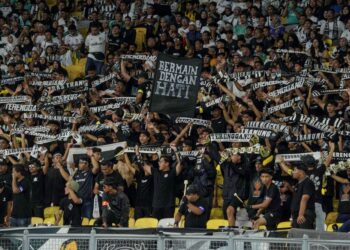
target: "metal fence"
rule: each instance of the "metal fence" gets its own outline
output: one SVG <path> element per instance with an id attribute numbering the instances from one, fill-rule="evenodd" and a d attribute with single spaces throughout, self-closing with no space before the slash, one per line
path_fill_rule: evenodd
<path id="1" fill-rule="evenodd" d="M 0 250 L 71 250 L 75 249 L 82 250 L 162 250 L 234 250 L 346 250 L 350 250 L 350 240 L 335 240 L 309 239 L 305 234 L 303 238 L 267 238 L 262 235 L 233 235 L 233 233 L 218 235 L 202 236 L 204 235 L 182 235 L 178 234 L 148 235 L 122 234 L 97 234 L 93 229 L 90 234 L 29 234 L 26 229 L 23 234 L 8 234 L 0 236 Z"/>

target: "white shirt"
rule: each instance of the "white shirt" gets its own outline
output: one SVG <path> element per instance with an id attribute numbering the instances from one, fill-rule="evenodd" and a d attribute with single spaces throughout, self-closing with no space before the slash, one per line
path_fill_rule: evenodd
<path id="1" fill-rule="evenodd" d="M 346 31 L 345 29 L 341 35 L 341 38 L 346 38 L 349 43 L 350 41 L 350 30 L 348 29 L 346 29 Z"/>
<path id="2" fill-rule="evenodd" d="M 78 33 L 74 36 L 73 36 L 70 34 L 66 35 L 64 39 L 64 43 L 68 45 L 74 49 L 72 50 L 76 50 L 80 44 L 83 44 L 84 40 L 83 36 L 79 33 Z"/>
<path id="3" fill-rule="evenodd" d="M 88 57 L 95 59 L 95 57 L 90 53 L 99 52 L 104 54 L 105 53 L 106 37 L 104 33 L 99 33 L 98 35 L 94 35 L 90 34 L 86 37 L 85 44 L 86 47 L 88 47 L 88 51 L 89 51 Z"/>

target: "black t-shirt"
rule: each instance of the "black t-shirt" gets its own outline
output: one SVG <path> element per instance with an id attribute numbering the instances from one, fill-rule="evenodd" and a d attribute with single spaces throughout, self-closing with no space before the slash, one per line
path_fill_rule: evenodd
<path id="1" fill-rule="evenodd" d="M 153 176 L 149 175 L 150 176 L 146 176 L 143 171 L 139 171 L 141 172 L 137 172 L 135 176 L 137 181 L 137 189 L 135 206 L 146 207 L 150 207 L 152 206 L 153 186 Z"/>
<path id="2" fill-rule="evenodd" d="M 199 198 L 196 202 L 192 203 L 195 206 L 200 208 L 203 212 L 201 215 L 196 215 L 190 211 L 187 206 L 187 203 L 183 203 L 180 205 L 179 212 L 185 216 L 185 228 L 206 228 L 207 217 L 208 209 L 208 201 L 202 198 Z"/>
<path id="3" fill-rule="evenodd" d="M 80 204 L 76 204 L 71 200 L 67 197 L 64 197 L 60 202 L 59 204 L 60 208 L 63 212 L 63 224 L 66 225 L 70 225 L 80 227 L 81 225 L 81 206 Z"/>
<path id="4" fill-rule="evenodd" d="M 113 36 L 111 33 L 108 37 L 108 44 L 109 48 L 108 48 L 110 52 L 112 52 L 117 51 L 120 47 L 122 42 L 122 38 L 121 35 L 117 36 Z"/>
<path id="5" fill-rule="evenodd" d="M 272 200 L 269 206 L 265 209 L 265 213 L 268 213 L 275 212 L 273 213 L 280 212 L 280 203 L 281 203 L 279 190 L 278 189 L 276 185 L 272 183 L 267 190 L 266 186 L 264 186 L 264 189 L 265 199 L 268 197 L 272 199 Z"/>
<path id="6" fill-rule="evenodd" d="M 90 170 L 86 171 L 83 171 L 79 170 L 74 174 L 73 179 L 75 181 L 79 184 L 79 189 L 77 193 L 83 200 L 84 201 L 88 201 L 92 199 L 92 192 L 94 181 L 94 177 L 91 171 Z"/>
<path id="7" fill-rule="evenodd" d="M 65 196 L 64 191 L 66 182 L 64 178 L 61 175 L 59 169 L 53 168 L 55 167 L 50 167 L 45 177 L 45 202 L 48 206 L 51 202 L 52 203 L 57 206 L 59 203 L 63 198 Z M 66 172 L 68 172 L 66 168 L 65 167 Z"/>
<path id="8" fill-rule="evenodd" d="M 292 207 L 291 208 L 292 214 L 297 216 L 300 208 L 301 199 L 304 194 L 309 195 L 310 197 L 307 203 L 306 210 L 310 210 L 314 212 L 315 208 L 315 187 L 312 181 L 307 177 L 302 181 L 298 183 L 295 187 L 292 203 Z"/>
<path id="9" fill-rule="evenodd" d="M 38 203 L 42 204 L 44 201 L 44 175 L 41 173 L 39 173 L 35 175 L 31 175 L 31 184 L 32 188 L 31 193 L 31 200 L 32 204 L 36 204 Z"/>
<path id="10" fill-rule="evenodd" d="M 106 178 L 113 178 L 118 184 L 119 185 L 124 185 L 124 181 L 122 177 L 119 173 L 119 172 L 114 171 L 110 174 L 105 176 L 104 175 L 103 173 L 99 173 L 96 178 L 95 181 L 99 186 L 99 191 L 103 191 L 103 187 L 104 181 Z"/>
<path id="11" fill-rule="evenodd" d="M 21 193 L 13 194 L 13 206 L 12 215 L 10 215 L 14 218 L 30 218 L 31 216 L 30 196 L 31 190 L 31 184 L 29 179 L 25 178 L 18 182 L 17 183 L 17 187 L 19 188 L 20 192 Z"/>
<path id="12" fill-rule="evenodd" d="M 12 179 L 11 174 L 7 173 L 3 174 L 0 174 L 0 181 L 5 183 L 6 186 L 11 187 L 12 183 Z"/>
<path id="13" fill-rule="evenodd" d="M 310 180 L 314 183 L 315 189 L 315 202 L 322 204 L 322 192 L 321 194 L 322 186 L 323 176 L 325 172 L 326 168 L 324 164 L 323 164 L 319 166 L 315 169 L 316 170 L 310 172 L 309 175 Z"/>
<path id="14" fill-rule="evenodd" d="M 216 133 L 226 133 L 226 128 L 227 124 L 224 118 L 222 117 L 218 118 L 220 119 L 213 119 L 211 120 L 212 124 L 212 128 L 215 134 Z"/>
<path id="15" fill-rule="evenodd" d="M 0 224 L 3 224 L 4 222 L 4 218 L 7 214 L 7 203 L 11 201 L 12 201 L 12 192 L 9 188 L 5 186 L 3 191 L 1 192 L 0 193 Z"/>
<path id="16" fill-rule="evenodd" d="M 151 170 L 153 177 L 154 190 L 152 206 L 155 208 L 159 208 L 172 207 L 175 205 L 175 199 L 174 194 L 175 188 L 176 172 L 176 168 L 172 168 L 168 171 L 163 172 L 155 168 L 151 168 Z"/>

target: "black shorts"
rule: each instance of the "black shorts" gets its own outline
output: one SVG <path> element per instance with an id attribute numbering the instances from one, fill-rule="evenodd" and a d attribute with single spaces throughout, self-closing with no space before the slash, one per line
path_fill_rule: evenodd
<path id="1" fill-rule="evenodd" d="M 226 217 L 226 211 L 229 206 L 231 206 L 235 208 L 236 209 L 238 208 L 236 207 L 241 207 L 242 209 L 243 205 L 237 198 L 233 196 L 231 199 L 225 199 L 223 203 L 223 211 L 225 219 Z"/>
<path id="2" fill-rule="evenodd" d="M 297 219 L 298 215 L 297 214 L 293 215 L 292 227 L 294 228 L 309 229 L 315 229 L 315 220 L 316 216 L 314 212 L 306 210 L 304 215 L 305 219 L 305 222 L 301 224 L 299 224 L 297 223 Z"/>
<path id="3" fill-rule="evenodd" d="M 266 226 L 267 230 L 275 230 L 277 227 L 277 225 L 280 221 L 280 217 L 278 213 L 272 212 L 268 212 L 264 214 L 263 217 L 266 221 L 267 222 Z"/>

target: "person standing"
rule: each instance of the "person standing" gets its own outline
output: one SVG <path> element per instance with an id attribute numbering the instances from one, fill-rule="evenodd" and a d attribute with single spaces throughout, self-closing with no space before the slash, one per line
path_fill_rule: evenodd
<path id="1" fill-rule="evenodd" d="M 31 200 L 32 216 L 35 217 L 39 217 L 43 218 L 44 202 L 44 176 L 41 170 L 41 166 L 39 161 L 33 161 L 29 163 L 29 171 L 31 175 Z"/>
<path id="2" fill-rule="evenodd" d="M 292 228 L 312 229 L 316 228 L 315 227 L 315 220 L 316 216 L 315 211 L 315 187 L 313 182 L 309 178 L 306 174 L 308 170 L 304 163 L 295 167 L 293 171 L 293 178 L 297 180 L 298 182 L 295 187 L 292 203 L 291 212 L 292 210 Z"/>
<path id="3" fill-rule="evenodd" d="M 176 178 L 180 173 L 182 169 L 181 163 L 178 154 L 176 154 L 176 167 L 171 167 L 170 159 L 166 156 L 160 156 L 158 163 L 159 168 L 154 167 L 147 163 L 145 164 L 141 162 L 140 164 L 143 165 L 145 175 L 153 175 L 153 185 L 154 189 L 152 206 L 153 208 L 153 216 L 159 220 L 165 218 L 172 218 L 174 214 L 175 198 L 175 186 Z M 137 154 L 139 162 L 142 161 L 138 151 Z M 177 148 L 172 147 L 173 151 Z"/>
<path id="4" fill-rule="evenodd" d="M 81 209 L 82 217 L 85 217 L 90 219 L 92 217 L 93 205 L 92 193 L 94 185 L 94 177 L 92 172 L 90 168 L 90 159 L 86 156 L 87 157 L 84 156 L 79 159 L 78 168 L 78 169 L 75 173 L 72 178 L 75 181 L 79 184 L 79 189 L 77 193 L 81 199 L 82 197 L 82 202 Z"/>
<path id="5" fill-rule="evenodd" d="M 25 177 L 26 173 L 25 169 L 23 165 L 18 164 L 13 166 L 12 179 L 13 203 L 13 207 L 10 220 L 10 227 L 27 227 L 31 222 L 31 206 L 30 197 L 31 187 L 30 180 Z"/>
<path id="6" fill-rule="evenodd" d="M 79 189 L 79 185 L 76 181 L 71 180 L 66 183 L 65 189 L 65 193 L 66 197 L 65 197 L 60 201 L 58 214 L 55 215 L 55 225 L 58 225 L 61 218 L 63 215 L 63 225 L 68 225 L 80 227 L 81 225 L 82 218 L 81 217 L 81 208 L 82 200 L 78 195 L 77 193 Z"/>
<path id="7" fill-rule="evenodd" d="M 175 216 L 175 220 L 174 225 L 177 228 L 182 216 L 183 214 L 185 217 L 185 228 L 206 228 L 207 217 L 208 209 L 208 204 L 207 199 L 201 198 L 199 190 L 195 184 L 191 184 L 186 191 L 186 195 L 182 198 L 179 209 Z"/>
<path id="8" fill-rule="evenodd" d="M 11 214 L 13 201 L 12 203 L 12 194 L 11 190 L 4 182 L 0 182 L 0 227 L 3 226 L 9 226 L 9 221 Z"/>
<path id="9" fill-rule="evenodd" d="M 87 72 L 92 66 L 96 68 L 96 70 L 97 74 L 101 74 L 103 73 L 103 69 L 105 57 L 105 55 L 106 37 L 104 33 L 100 32 L 99 28 L 96 24 L 92 24 L 91 27 L 91 33 L 87 36 L 85 41 L 85 45 L 88 51 L 88 56 L 85 70 L 86 74 Z"/>

